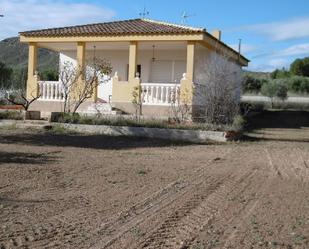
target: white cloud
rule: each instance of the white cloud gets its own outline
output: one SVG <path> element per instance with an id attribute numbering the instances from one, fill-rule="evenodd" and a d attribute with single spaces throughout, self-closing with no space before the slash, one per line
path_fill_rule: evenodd
<path id="1" fill-rule="evenodd" d="M 276 56 L 287 56 L 304 55 L 309 55 L 309 43 L 304 43 L 306 44 L 299 44 L 291 46 L 283 50 L 279 51 L 274 54 Z"/>
<path id="2" fill-rule="evenodd" d="M 303 17 L 301 18 L 296 18 L 285 21 L 279 22 L 275 22 L 262 24 L 252 25 L 240 28 L 242 30 L 244 30 L 256 32 L 260 34 L 268 36 L 271 39 L 275 41 L 281 41 L 302 38 L 309 37 L 309 17 Z"/>
<path id="3" fill-rule="evenodd" d="M 5 16 L 0 19 L 0 28 L 1 26 L 0 40 L 12 36 L 16 36 L 18 32 L 42 28 L 65 26 L 97 22 L 102 22 L 110 19 L 115 16 L 115 12 L 112 10 L 92 4 L 86 3 L 72 3 L 55 0 L 57 1 L 49 0 L 0 0 L 1 11 Z"/>
<path id="4" fill-rule="evenodd" d="M 272 67 L 277 68 L 287 67 L 289 64 L 289 60 L 283 58 L 280 58 L 276 59 L 271 59 L 268 63 L 268 65 Z"/>

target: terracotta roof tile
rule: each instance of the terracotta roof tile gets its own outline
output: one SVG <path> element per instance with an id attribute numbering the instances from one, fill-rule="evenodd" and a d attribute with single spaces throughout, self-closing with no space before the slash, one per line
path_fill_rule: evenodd
<path id="1" fill-rule="evenodd" d="M 127 35 L 142 35 L 155 34 L 159 35 L 170 34 L 195 34 L 204 32 L 205 30 L 201 28 L 196 28 L 184 26 L 162 22 L 145 19 L 131 19 L 133 20 L 118 21 L 92 24 L 75 26 L 55 28 L 37 30 L 22 32 L 19 33 L 24 36 L 44 37 L 46 36 L 50 37 L 67 36 L 104 36 Z"/>

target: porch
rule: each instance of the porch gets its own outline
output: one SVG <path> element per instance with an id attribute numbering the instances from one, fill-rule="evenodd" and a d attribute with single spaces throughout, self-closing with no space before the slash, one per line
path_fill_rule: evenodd
<path id="1" fill-rule="evenodd" d="M 38 101 L 42 102 L 61 103 L 64 99 L 63 89 L 61 81 L 40 81 L 39 74 L 36 70 L 36 55 L 38 46 L 60 52 L 60 64 L 70 62 L 77 66 L 79 65 L 84 66 L 90 60 L 96 57 L 110 61 L 113 69 L 112 76 L 106 81 L 98 86 L 98 88 L 89 104 L 96 102 L 101 102 L 108 103 L 116 107 L 127 108 L 123 107 L 132 105 L 132 93 L 135 86 L 141 86 L 141 97 L 142 103 L 146 106 L 158 106 L 166 107 L 170 106 L 175 95 L 179 96 L 181 91 L 186 87 L 192 86 L 193 76 L 194 58 L 195 42 L 179 41 L 147 41 L 143 42 L 132 41 L 128 42 L 88 42 L 66 43 L 29 43 L 29 68 L 27 90 L 27 95 L 30 99 L 34 91 L 41 96 Z"/>

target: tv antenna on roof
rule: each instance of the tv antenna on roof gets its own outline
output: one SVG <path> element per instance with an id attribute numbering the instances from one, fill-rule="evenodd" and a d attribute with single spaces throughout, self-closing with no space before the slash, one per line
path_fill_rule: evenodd
<path id="1" fill-rule="evenodd" d="M 144 18 L 147 17 L 150 13 L 146 8 L 144 5 L 143 11 L 140 13 L 139 14 L 140 17 L 142 17 L 142 19 L 146 19 Z"/>
<path id="2" fill-rule="evenodd" d="M 183 11 L 181 18 L 181 23 L 183 24 L 187 23 L 187 19 L 194 16 L 196 15 L 190 15 L 185 12 L 187 11 Z"/>

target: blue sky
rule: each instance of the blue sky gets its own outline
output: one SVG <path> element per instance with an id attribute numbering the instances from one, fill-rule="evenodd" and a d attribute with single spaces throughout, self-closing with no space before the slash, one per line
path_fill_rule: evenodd
<path id="1" fill-rule="evenodd" d="M 242 52 L 252 61 L 248 69 L 260 71 L 271 71 L 276 68 L 287 67 L 293 59 L 309 56 L 309 0 L 261 0 L 257 1 L 239 0 L 202 1 L 196 0 L 133 0 L 129 1 L 121 0 L 100 1 L 70 0 L 63 1 L 55 0 L 0 0 L 0 13 L 6 16 L 0 19 L 0 39 L 16 35 L 20 31 L 41 28 L 62 26 L 124 19 L 137 18 L 145 6 L 150 13 L 147 18 L 177 23 L 181 23 L 181 16 L 184 10 L 190 16 L 186 21 L 186 25 L 204 27 L 209 31 L 220 29 L 223 33 L 223 41 L 232 47 L 236 47 L 240 37 L 243 42 Z"/>

